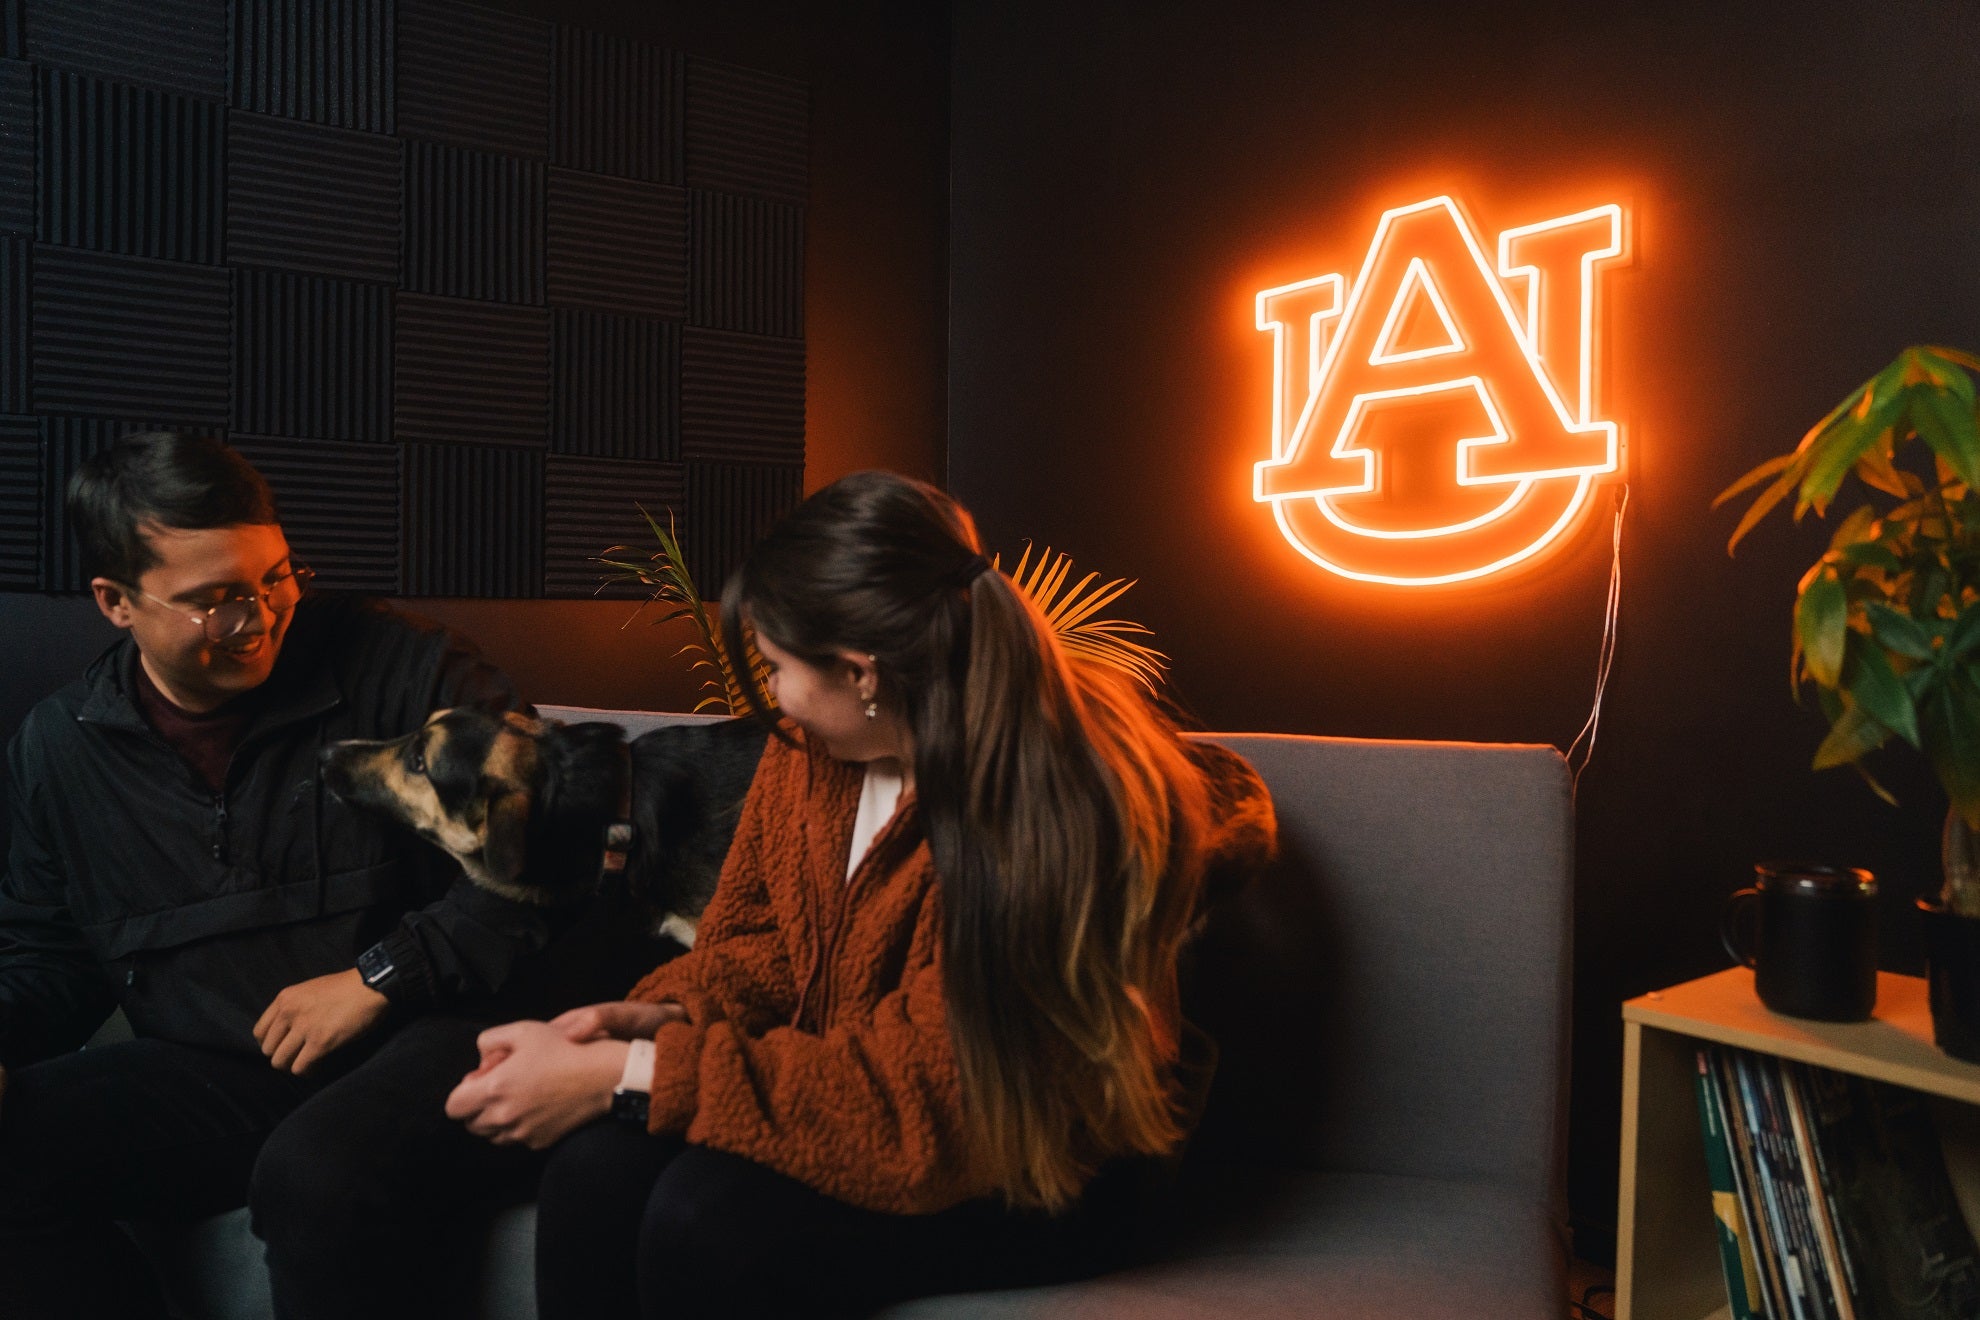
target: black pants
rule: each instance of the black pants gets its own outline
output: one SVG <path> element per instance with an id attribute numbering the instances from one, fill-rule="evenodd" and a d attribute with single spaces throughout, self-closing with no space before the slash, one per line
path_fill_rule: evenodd
<path id="1" fill-rule="evenodd" d="M 854 1208 L 746 1159 L 671 1138 L 656 1138 L 622 1122 L 602 1120 L 574 1133 L 553 1149 L 538 1194 L 537 1289 L 540 1320 L 856 1315 L 907 1297 L 1048 1282 L 1094 1272 L 1111 1260 L 1116 1245 L 1113 1215 L 1095 1213 L 1096 1201 L 1064 1218 L 1009 1212 L 999 1204 L 975 1201 L 939 1214 L 907 1217 Z"/>
<path id="2" fill-rule="evenodd" d="M 258 1059 L 145 1040 L 94 1048 L 13 1071 L 0 1106 L 0 1313 L 11 1320 L 137 1318 L 162 1315 L 163 1305 L 149 1270 L 114 1222 L 121 1219 L 190 1220 L 251 1204 L 255 1232 L 267 1243 L 278 1313 L 287 1320 L 327 1317 L 444 1316 L 463 1294 L 444 1268 L 448 1233 L 459 1229 L 471 1204 L 526 1198 L 540 1161 L 524 1150 L 491 1146 L 444 1117 L 444 1096 L 478 1060 L 473 1042 L 481 1023 L 426 1017 L 325 1066 L 322 1078 L 298 1079 Z"/>

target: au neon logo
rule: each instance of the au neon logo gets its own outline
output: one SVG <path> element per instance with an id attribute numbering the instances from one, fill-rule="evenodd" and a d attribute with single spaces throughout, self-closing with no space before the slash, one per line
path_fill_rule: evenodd
<path id="1" fill-rule="evenodd" d="M 1626 216 L 1613 204 L 1502 231 L 1490 260 L 1475 228 L 1450 196 L 1385 211 L 1351 286 L 1338 272 L 1259 292 L 1256 325 L 1275 337 L 1272 457 L 1255 465 L 1254 499 L 1269 503 L 1286 539 L 1312 562 L 1347 578 L 1418 587 L 1480 578 L 1527 562 L 1572 527 L 1598 481 L 1621 470 L 1617 423 L 1597 417 L 1598 285 L 1603 269 L 1626 258 Z"/>

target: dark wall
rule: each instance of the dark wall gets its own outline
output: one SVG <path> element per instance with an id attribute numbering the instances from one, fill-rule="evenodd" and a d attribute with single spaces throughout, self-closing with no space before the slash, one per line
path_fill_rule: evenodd
<path id="1" fill-rule="evenodd" d="M 814 486 L 857 467 L 889 466 L 931 477 L 941 476 L 946 382 L 947 17 L 935 7 L 894 0 L 823 7 L 794 2 L 654 5 L 626 0 L 497 0 L 494 9 L 760 71 L 809 88 L 810 160 L 804 235 L 804 443 L 806 485 Z M 692 688 L 680 682 L 671 641 L 640 625 L 619 630 L 631 610 L 624 602 L 587 600 L 482 602 L 424 600 L 417 607 L 477 632 L 493 654 L 516 670 L 535 700 L 600 705 L 673 705 Z M 84 600 L 0 594 L 0 736 L 8 735 L 29 702 L 73 673 L 77 656 L 93 652 L 108 636 Z M 8 513 L 41 471 L 0 461 L 0 516 Z M 0 95 L 0 148 L 19 127 L 11 101 Z M 255 8 L 302 12 L 306 1 L 257 0 Z M 35 554 L 31 542 L 16 548 L 0 530 L 0 557 Z M 12 276 L 0 268 L 0 293 Z M 354 508 L 350 531 L 363 531 Z"/>
<path id="2" fill-rule="evenodd" d="M 1255 290 L 1358 265 L 1379 211 L 1456 188 L 1492 230 L 1615 199 L 1634 208 L 1635 264 L 1611 277 L 1609 398 L 1631 441 L 1619 650 L 1592 764 L 1580 786 L 1572 1187 L 1581 1250 L 1612 1251 L 1622 998 L 1725 965 L 1714 935 L 1720 903 L 1759 859 L 1788 853 L 1868 865 L 1884 880 L 1885 965 L 1919 970 L 1910 900 L 1933 883 L 1941 795 L 1914 761 L 1893 756 L 1883 768 L 1904 807 L 1884 807 L 1851 774 L 1808 771 L 1822 721 L 1790 699 L 1786 680 L 1791 592 L 1827 529 L 1769 524 L 1727 559 L 1733 512 L 1710 510 L 1711 496 L 1756 462 L 1788 448 L 1845 393 L 1912 341 L 1980 344 L 1980 11 L 1954 0 L 1784 4 L 1156 3 L 961 0 L 954 27 L 950 480 L 999 547 L 1033 536 L 1072 552 L 1081 565 L 1142 580 L 1123 603 L 1176 659 L 1176 686 L 1210 727 L 1374 736 L 1569 743 L 1589 712 L 1610 561 L 1605 529 L 1592 520 L 1557 557 L 1502 583 L 1432 590 L 1380 588 L 1332 577 L 1297 557 L 1250 495 L 1252 462 L 1269 454 L 1270 337 L 1252 328 Z"/>

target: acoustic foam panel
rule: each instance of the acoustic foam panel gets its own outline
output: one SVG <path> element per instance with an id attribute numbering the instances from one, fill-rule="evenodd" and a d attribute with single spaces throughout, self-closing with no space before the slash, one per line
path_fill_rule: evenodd
<path id="1" fill-rule="evenodd" d="M 548 422 L 550 313 L 545 309 L 401 293 L 396 300 L 394 351 L 394 431 L 400 441 L 451 441 L 543 447 L 547 442 Z"/>
<path id="2" fill-rule="evenodd" d="M 31 398 L 29 368 L 31 285 L 31 244 L 23 238 L 0 238 L 0 414 L 21 414 L 29 411 Z"/>
<path id="3" fill-rule="evenodd" d="M 42 244 L 33 253 L 33 396 L 36 413 L 74 413 L 144 417 L 165 414 L 195 423 L 224 426 L 230 414 L 232 292 L 228 270 L 179 263 L 108 255 Z"/>
<path id="4" fill-rule="evenodd" d="M 25 17 L 26 51 L 31 62 L 222 102 L 227 96 L 229 5 L 211 0 L 29 0 Z"/>
<path id="5" fill-rule="evenodd" d="M 110 419 L 98 416 L 44 416 L 40 418 L 42 536 L 37 589 L 46 592 L 76 592 L 88 589 L 79 549 L 66 517 L 64 505 L 69 479 L 87 458 L 105 449 L 127 434 L 151 430 L 172 429 L 219 436 L 220 428 L 180 421 Z"/>
<path id="6" fill-rule="evenodd" d="M 389 441 L 391 428 L 392 291 L 385 286 L 341 281 L 290 272 L 242 269 L 235 276 L 236 322 L 234 429 L 258 434 L 338 440 Z"/>
<path id="7" fill-rule="evenodd" d="M 227 252 L 230 262 L 300 269 L 326 275 L 396 283 L 400 275 L 401 219 L 404 176 L 402 145 L 394 139 L 235 111 L 228 117 Z"/>
<path id="8" fill-rule="evenodd" d="M 547 152 L 551 68 L 549 24 L 473 6 L 422 0 L 400 0 L 396 57 L 396 107 L 398 131 L 404 135 L 541 160 Z"/>
<path id="9" fill-rule="evenodd" d="M 681 127 L 683 110 L 684 70 L 679 54 L 639 42 L 561 26 L 555 30 L 550 156 L 555 165 L 653 182 L 680 183 L 682 167 Z"/>
<path id="10" fill-rule="evenodd" d="M 705 597 L 717 597 L 730 572 L 740 564 L 749 547 L 802 499 L 803 467 L 799 464 L 742 464 L 707 462 L 686 463 L 686 511 L 679 530 L 688 567 Z"/>
<path id="11" fill-rule="evenodd" d="M 384 133 L 393 131 L 393 59 L 396 12 L 394 0 L 235 0 L 233 105 L 243 109 L 348 128 Z"/>
<path id="12" fill-rule="evenodd" d="M 680 319 L 685 311 L 686 194 L 680 188 L 554 168 L 550 170 L 549 226 L 547 256 L 548 295 L 551 302 Z"/>
<path id="13" fill-rule="evenodd" d="M 36 224 L 37 101 L 33 66 L 16 60 L 0 59 L 0 233 L 32 238 Z"/>
<path id="14" fill-rule="evenodd" d="M 645 560 L 658 546 L 640 511 L 642 507 L 665 528 L 671 514 L 680 514 L 684 499 L 683 472 L 679 464 L 627 462 L 551 454 L 547 460 L 545 495 L 545 594 L 549 596 L 642 599 L 651 593 L 637 583 L 600 588 L 607 570 L 592 560 L 617 545 L 631 548 L 630 558 Z"/>
<path id="15" fill-rule="evenodd" d="M 692 187 L 754 194 L 801 205 L 808 196 L 808 95 L 802 82 L 704 59 L 689 59 L 686 64 L 685 135 L 685 181 Z"/>
<path id="16" fill-rule="evenodd" d="M 483 446 L 411 444 L 404 448 L 402 523 L 404 529 L 403 594 L 419 596 L 532 597 L 542 595 L 544 530 L 544 457 L 543 451 Z"/>
<path id="17" fill-rule="evenodd" d="M 42 506 L 39 432 L 35 418 L 27 416 L 0 416 L 0 589 L 34 590 L 38 583 L 38 564 L 42 534 Z"/>
<path id="18" fill-rule="evenodd" d="M 384 444 L 343 444 L 328 446 L 288 438 L 236 435 L 232 443 L 265 475 L 276 495 L 284 529 L 294 554 L 317 571 L 320 585 L 340 589 L 396 593 L 399 589 L 401 491 L 399 446 Z"/>
<path id="19" fill-rule="evenodd" d="M 676 460 L 680 454 L 679 419 L 680 325 L 671 322 L 558 307 L 552 312 L 551 449 L 556 452 L 610 458 Z"/>
<path id="20" fill-rule="evenodd" d="M 407 143 L 404 287 L 421 292 L 540 305 L 544 291 L 544 167 L 542 163 L 418 141 Z"/>
<path id="21" fill-rule="evenodd" d="M 802 342 L 691 327 L 683 331 L 681 387 L 682 451 L 684 459 L 745 460 L 802 464 L 804 451 L 805 391 L 805 348 Z"/>
<path id="22" fill-rule="evenodd" d="M 803 337 L 804 208 L 755 198 L 695 189 L 689 194 L 689 321 L 696 325 L 788 338 Z"/>
<path id="23" fill-rule="evenodd" d="M 52 69 L 42 71 L 40 104 L 41 174 L 39 238 L 48 243 L 185 262 L 218 264 L 223 252 L 225 110 L 220 104 Z"/>

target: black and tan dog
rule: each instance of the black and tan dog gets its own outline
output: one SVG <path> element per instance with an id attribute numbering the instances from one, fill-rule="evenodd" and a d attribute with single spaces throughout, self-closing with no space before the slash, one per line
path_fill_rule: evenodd
<path id="1" fill-rule="evenodd" d="M 323 749 L 324 782 L 341 800 L 400 822 L 454 857 L 474 883 L 506 897 L 552 906 L 574 904 L 622 874 L 627 895 L 650 916 L 655 930 L 691 947 L 698 918 L 712 896 L 767 734 L 764 726 L 748 719 L 662 727 L 627 741 L 620 725 L 600 722 L 570 724 L 462 707 L 436 712 L 416 731 L 396 740 L 340 742 Z M 623 820 L 631 824 L 630 839 L 608 838 L 608 828 Z M 608 865 L 607 851 L 623 854 L 622 866 Z"/>

